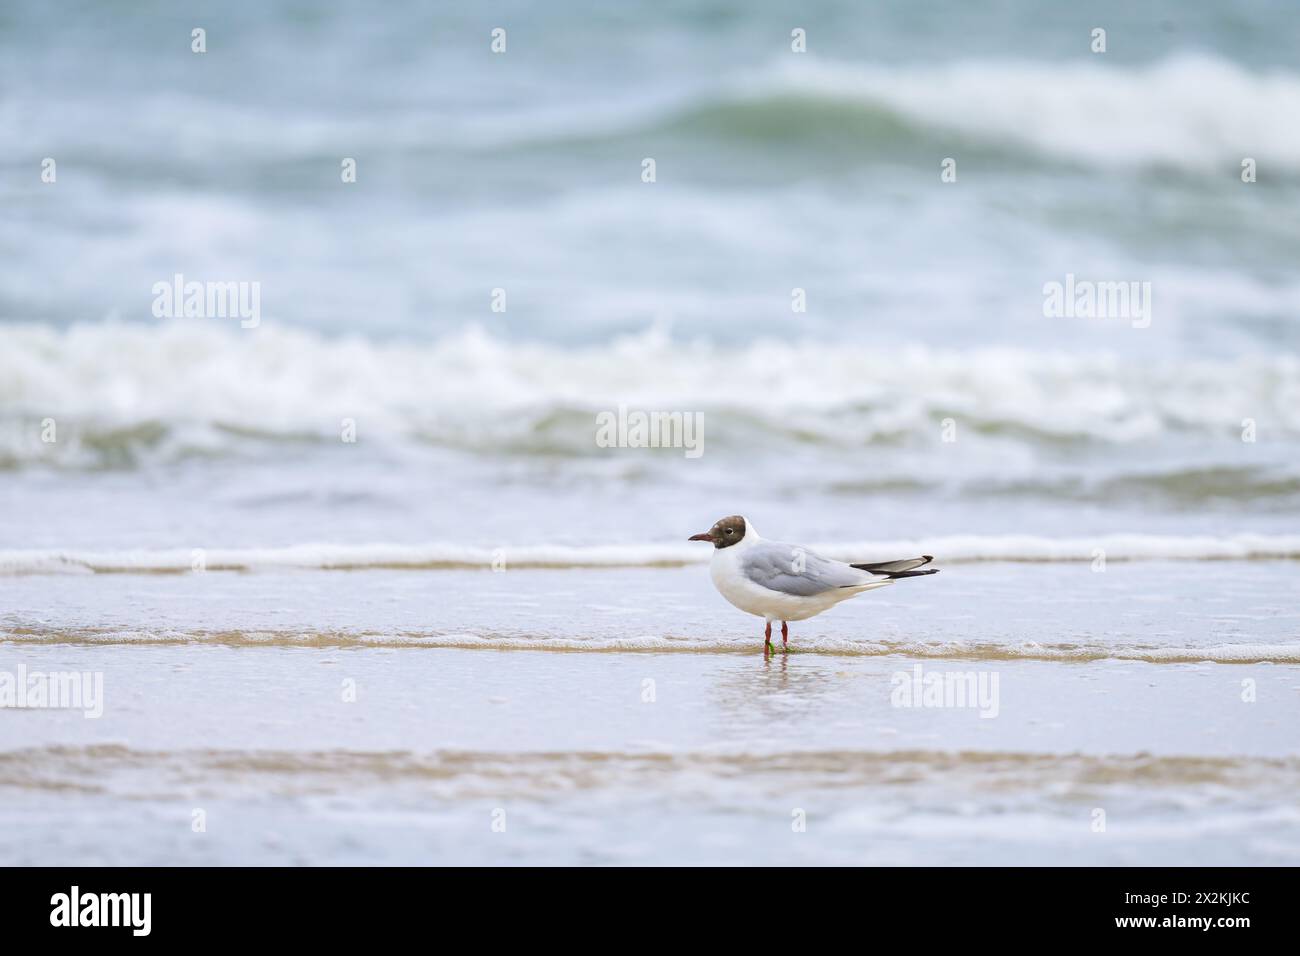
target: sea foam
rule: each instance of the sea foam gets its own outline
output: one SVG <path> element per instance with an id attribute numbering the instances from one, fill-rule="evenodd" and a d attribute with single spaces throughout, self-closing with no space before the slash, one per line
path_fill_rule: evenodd
<path id="1" fill-rule="evenodd" d="M 335 571 L 390 569 L 421 571 L 489 569 L 581 569 L 627 567 L 676 567 L 707 562 L 708 551 L 686 543 L 656 543 L 580 546 L 542 544 L 492 548 L 454 543 L 355 545 L 308 543 L 278 548 L 225 548 L 99 551 L 34 549 L 0 551 L 0 575 L 78 573 L 192 574 L 197 555 L 204 571 L 273 571 L 279 569 Z M 1234 561 L 1300 559 L 1300 535 L 1239 534 L 1233 536 L 1116 534 L 1071 538 L 1052 538 L 1029 535 L 966 535 L 890 541 L 832 542 L 810 545 L 816 552 L 835 559 L 860 561 L 914 553 L 934 554 L 937 564 L 983 562 L 1097 562 L 1099 554 L 1108 562 L 1170 560 Z"/>
<path id="2" fill-rule="evenodd" d="M 294 328 L 227 329 L 192 319 L 154 324 L 102 322 L 60 330 L 38 325 L 8 325 L 0 352 L 0 463 L 76 465 L 119 447 L 172 455 L 339 439 L 341 420 L 357 421 L 369 440 L 441 444 L 481 452 L 595 454 L 596 414 L 620 407 L 701 412 L 709 419 L 711 448 L 742 432 L 748 448 L 770 440 L 859 448 L 868 442 L 934 433 L 946 417 L 962 423 L 965 433 L 1010 434 L 1025 440 L 1130 443 L 1189 433 L 1239 441 L 1245 413 L 1273 438 L 1300 437 L 1300 361 L 1293 355 L 1137 361 L 1109 353 L 1040 352 L 1010 348 L 943 349 L 921 346 L 886 348 L 839 342 L 760 340 L 744 346 L 678 341 L 659 328 L 584 347 L 506 342 L 477 329 L 434 340 L 389 342 L 330 336 Z M 58 422 L 59 442 L 41 442 L 44 420 Z"/>

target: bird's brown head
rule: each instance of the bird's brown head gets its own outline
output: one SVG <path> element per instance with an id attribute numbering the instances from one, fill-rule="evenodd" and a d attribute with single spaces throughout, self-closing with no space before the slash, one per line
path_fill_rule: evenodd
<path id="1" fill-rule="evenodd" d="M 688 540 L 693 541 L 709 541 L 718 549 L 725 548 L 738 543 L 745 537 L 746 529 L 746 521 L 742 516 L 736 515 L 718 520 L 709 531 L 691 536 Z"/>

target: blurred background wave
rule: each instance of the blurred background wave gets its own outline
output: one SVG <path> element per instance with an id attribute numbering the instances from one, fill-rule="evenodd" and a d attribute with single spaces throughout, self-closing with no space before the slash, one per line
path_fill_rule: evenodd
<path id="1" fill-rule="evenodd" d="M 1270 531 L 1300 503 L 1300 363 L 1296 362 L 1300 200 L 1300 22 L 1281 1 L 1215 8 L 1175 3 L 999 3 L 977 11 L 962 3 L 630 3 L 604 7 L 251 4 L 6 4 L 0 25 L 0 477 L 9 546 L 177 546 L 193 539 L 243 546 L 317 540 L 662 540 L 721 512 L 775 513 L 821 539 L 1017 529 L 1045 533 Z M 593 413 L 619 406 L 705 413 L 705 454 L 595 447 Z M 174 276 L 261 283 L 262 326 L 245 331 L 232 319 L 154 319 L 151 287 Z M 1152 323 L 1043 317 L 1043 285 L 1066 278 L 1152 283 Z M 339 442 L 340 419 L 356 419 L 359 443 Z M 42 158 L 58 161 L 57 184 L 39 181 Z M 191 28 L 206 29 L 208 53 L 190 52 Z M 507 53 L 490 53 L 492 28 L 507 29 Z M 790 52 L 792 28 L 807 30 L 808 53 Z M 342 158 L 357 159 L 357 183 L 340 182 Z M 957 159 L 957 183 L 939 182 L 944 157 Z M 1242 158 L 1257 160 L 1259 182 L 1241 182 Z M 39 440 L 44 418 L 59 422 L 59 442 Z M 1088 50 L 1096 26 L 1107 29 L 1107 53 Z M 657 183 L 641 182 L 642 158 L 656 159 Z M 807 290 L 807 313 L 791 312 L 793 288 Z M 492 289 L 506 289 L 507 312 L 491 311 Z"/>

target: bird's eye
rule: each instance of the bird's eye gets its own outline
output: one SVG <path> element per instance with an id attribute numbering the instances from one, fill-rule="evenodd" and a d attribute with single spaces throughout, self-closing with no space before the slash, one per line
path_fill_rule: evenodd
<path id="1" fill-rule="evenodd" d="M 727 534 L 729 535 L 734 534 L 734 529 L 727 529 Z"/>

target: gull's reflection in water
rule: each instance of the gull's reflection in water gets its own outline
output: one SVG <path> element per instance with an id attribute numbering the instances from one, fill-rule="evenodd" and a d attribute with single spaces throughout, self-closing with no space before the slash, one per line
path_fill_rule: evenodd
<path id="1" fill-rule="evenodd" d="M 728 726 L 728 733 L 763 725 L 765 738 L 786 722 L 807 720 L 850 692 L 852 681 L 846 681 L 833 660 L 819 659 L 817 655 L 779 653 L 765 657 L 760 648 L 755 651 L 752 659 L 728 656 L 728 661 L 720 664 L 716 680 L 712 685 L 715 703 Z"/>

